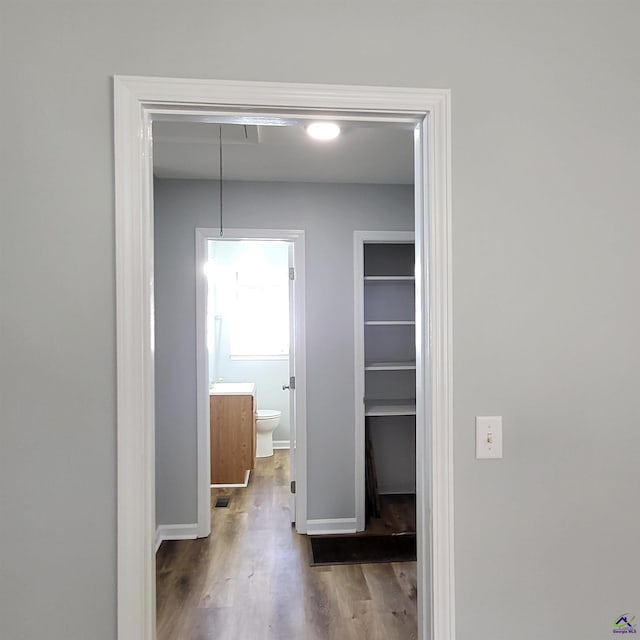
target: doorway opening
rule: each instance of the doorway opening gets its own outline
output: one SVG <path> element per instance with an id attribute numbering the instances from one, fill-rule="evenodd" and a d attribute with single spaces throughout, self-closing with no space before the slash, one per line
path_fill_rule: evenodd
<path id="1" fill-rule="evenodd" d="M 153 346 L 151 327 L 153 296 L 151 125 L 154 119 L 178 115 L 204 119 L 224 117 L 239 124 L 249 118 L 286 123 L 287 119 L 310 119 L 322 114 L 346 121 L 403 122 L 415 125 L 416 215 L 416 406 L 418 579 L 421 596 L 419 604 L 419 637 L 425 640 L 431 637 L 453 638 L 453 531 L 450 369 L 450 163 L 449 94 L 445 91 L 251 83 L 132 78 L 117 78 L 115 96 L 118 344 L 118 616 L 119 639 L 151 640 L 154 636 L 154 579 Z"/>
<path id="2" fill-rule="evenodd" d="M 306 429 L 305 269 L 304 232 L 300 230 L 268 229 L 226 229 L 222 238 L 217 229 L 196 228 L 196 321 L 197 359 L 199 536 L 207 536 L 210 531 L 210 489 L 237 483 L 225 476 L 217 461 L 227 464 L 229 456 L 219 439 L 217 451 L 214 444 L 215 426 L 211 414 L 215 395 L 224 395 L 232 384 L 249 384 L 255 411 L 254 428 L 261 432 L 252 434 L 252 465 L 257 457 L 266 457 L 276 449 L 287 450 L 288 484 L 292 489 L 298 477 L 306 478 L 306 459 L 300 454 L 299 443 L 304 440 Z M 290 522 L 303 532 L 306 519 L 306 484 L 303 480 L 299 491 L 290 493 L 289 504 Z"/>
<path id="3" fill-rule="evenodd" d="M 207 243 L 207 262 L 205 268 L 207 280 L 207 314 L 208 392 L 223 394 L 225 388 L 237 393 L 231 385 L 247 383 L 253 385 L 257 419 L 272 421 L 263 428 L 257 423 L 256 458 L 273 456 L 273 447 L 290 449 L 290 423 L 289 396 L 291 391 L 289 357 L 295 358 L 295 352 L 291 350 L 289 285 L 291 272 L 289 242 L 283 241 L 209 239 Z M 215 454 L 220 463 L 217 470 L 212 464 L 211 485 L 228 485 L 233 478 L 225 477 L 220 464 L 228 464 L 229 457 L 223 449 Z"/>

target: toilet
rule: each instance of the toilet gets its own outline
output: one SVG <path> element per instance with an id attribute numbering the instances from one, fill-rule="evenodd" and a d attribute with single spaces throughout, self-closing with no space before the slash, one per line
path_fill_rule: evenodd
<path id="1" fill-rule="evenodd" d="M 277 427 L 280 421 L 281 411 L 264 409 L 256 411 L 256 430 L 257 434 L 256 447 L 256 457 L 260 458 L 265 457 L 273 456 L 273 439 L 272 441 L 273 432 Z"/>

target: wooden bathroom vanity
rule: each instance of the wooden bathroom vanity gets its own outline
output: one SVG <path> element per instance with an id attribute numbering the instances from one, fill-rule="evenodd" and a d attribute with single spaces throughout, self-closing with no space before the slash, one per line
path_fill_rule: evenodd
<path id="1" fill-rule="evenodd" d="M 250 471 L 255 465 L 256 441 L 256 404 L 255 395 L 257 386 L 253 383 L 216 383 L 210 390 L 210 419 L 211 485 L 246 485 Z"/>

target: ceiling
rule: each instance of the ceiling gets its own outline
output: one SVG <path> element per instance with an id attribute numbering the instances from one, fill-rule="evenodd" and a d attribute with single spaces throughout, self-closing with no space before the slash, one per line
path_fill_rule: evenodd
<path id="1" fill-rule="evenodd" d="M 223 180 L 350 183 L 413 184 L 413 131 L 405 126 L 348 124 L 342 126 L 342 133 L 336 140 L 324 142 L 315 141 L 307 135 L 303 125 L 280 126 L 225 124 L 222 128 L 223 152 Z M 153 125 L 154 175 L 161 178 L 202 179 L 219 179 L 219 125 L 214 123 L 157 121 Z"/>

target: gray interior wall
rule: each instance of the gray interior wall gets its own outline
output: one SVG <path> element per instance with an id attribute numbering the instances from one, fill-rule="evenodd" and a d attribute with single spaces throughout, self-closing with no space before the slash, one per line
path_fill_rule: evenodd
<path id="1" fill-rule="evenodd" d="M 114 640 L 116 633 L 116 413 L 112 74 L 452 88 L 453 172 L 454 391 L 457 639 L 488 640 L 515 632 L 524 640 L 610 637 L 612 617 L 624 611 L 640 612 L 638 593 L 640 519 L 638 512 L 640 421 L 639 170 L 640 166 L 638 0 L 448 0 L 354 1 L 340 4 L 338 17 L 299 0 L 165 3 L 4 0 L 0 6 L 2 228 L 0 235 L 1 366 L 0 489 L 0 631 L 10 640 Z M 504 414 L 505 458 L 499 462 L 473 460 L 475 414 Z"/>
<path id="2" fill-rule="evenodd" d="M 413 225 L 413 188 L 409 186 L 367 185 L 341 185 L 229 182 L 224 188 L 224 218 L 229 228 L 303 229 L 305 233 L 306 352 L 307 368 L 308 515 L 309 519 L 354 517 L 354 354 L 353 231 L 357 229 L 410 230 Z M 158 432 L 156 438 L 157 520 L 161 525 L 196 522 L 195 289 L 194 228 L 217 225 L 217 218 L 212 203 L 218 203 L 218 183 L 196 180 L 156 180 L 154 189 L 156 244 L 156 391 Z"/>

